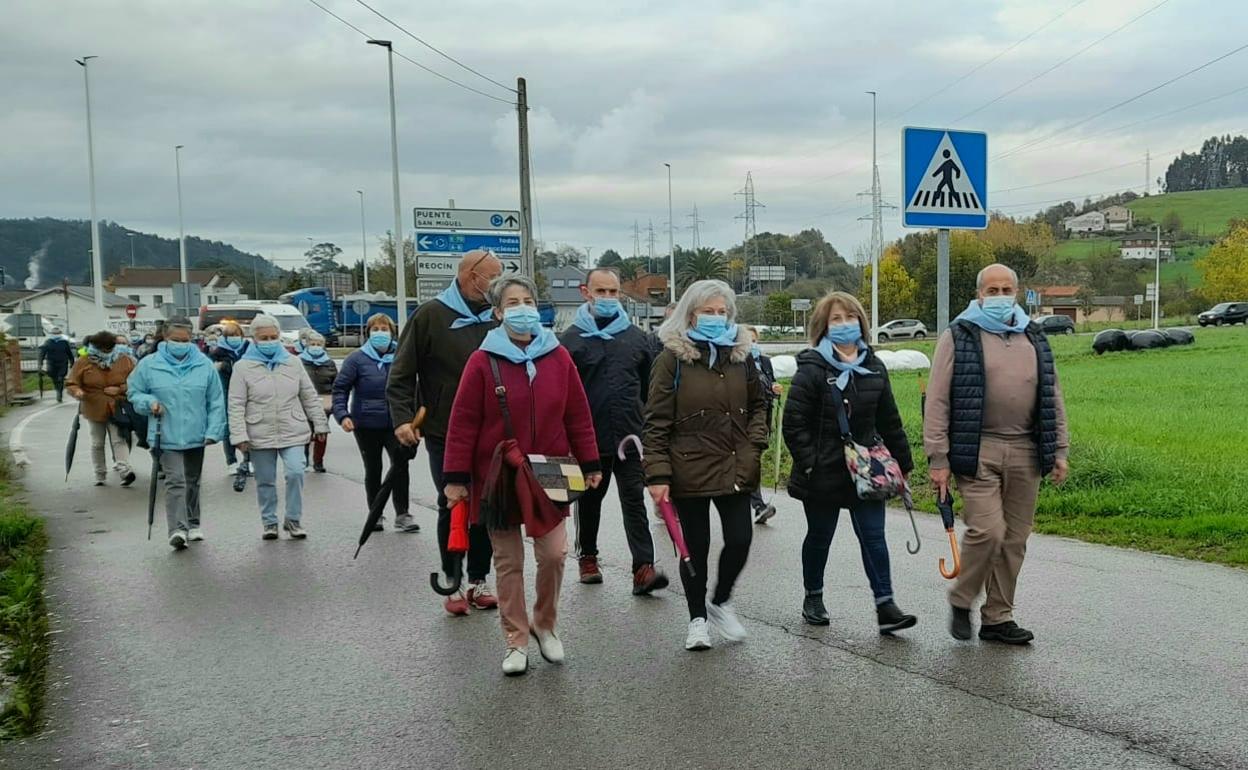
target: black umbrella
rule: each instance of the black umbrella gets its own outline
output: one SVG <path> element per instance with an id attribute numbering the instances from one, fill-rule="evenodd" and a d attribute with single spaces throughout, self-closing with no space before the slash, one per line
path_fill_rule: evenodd
<path id="1" fill-rule="evenodd" d="M 65 459 L 66 481 L 67 481 L 73 464 L 80 427 L 81 403 L 80 403 L 72 425 L 65 453 Z"/>
<path id="2" fill-rule="evenodd" d="M 366 521 L 358 541 L 357 549 L 353 558 L 357 558 L 360 551 L 371 535 L 384 512 L 385 507 L 391 497 L 397 464 L 392 463 L 376 495 L 370 503 L 370 507 Z M 419 438 L 419 428 L 426 416 L 426 409 L 422 406 L 417 411 L 410 425 Z M 419 443 L 410 447 L 401 446 L 401 451 L 404 456 L 405 462 L 415 458 Z"/>
<path id="3" fill-rule="evenodd" d="M 161 432 L 160 433 L 161 420 L 157 415 L 154 440 L 149 451 L 153 462 L 149 486 L 147 519 L 148 525 L 148 540 L 150 540 L 154 521 L 157 492 L 161 470 L 161 456 L 162 452 L 160 444 Z"/>

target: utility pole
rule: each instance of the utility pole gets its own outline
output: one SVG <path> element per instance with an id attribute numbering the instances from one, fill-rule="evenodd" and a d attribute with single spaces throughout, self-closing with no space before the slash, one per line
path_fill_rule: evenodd
<path id="1" fill-rule="evenodd" d="M 97 310 L 103 317 L 104 311 L 104 296 L 102 258 L 96 202 L 93 139 L 91 116 L 91 104 L 89 86 L 88 61 L 98 57 L 91 55 L 75 60 L 83 69 L 86 107 L 87 150 L 88 156 L 89 188 L 92 249 L 92 261 L 94 298 Z M 67 322 L 68 327 L 68 292 L 66 292 Z"/>
<path id="2" fill-rule="evenodd" d="M 648 220 L 648 226 L 647 231 L 648 257 L 647 272 L 653 272 L 654 264 L 654 255 L 656 238 L 652 220 Z"/>
<path id="3" fill-rule="evenodd" d="M 672 201 L 672 171 L 670 163 L 664 163 L 667 169 L 669 216 L 668 224 L 669 234 L 669 301 L 673 303 L 676 301 L 675 278 L 674 227 Z"/>
<path id="4" fill-rule="evenodd" d="M 133 268 L 135 265 L 134 240 L 136 233 L 129 231 L 125 234 L 127 234 L 129 240 L 130 250 L 130 257 L 131 255 L 130 266 Z"/>
<path id="5" fill-rule="evenodd" d="M 392 173 L 394 228 L 392 239 L 396 271 L 396 294 L 398 325 L 400 329 L 407 323 L 406 262 L 401 214 L 400 182 L 397 152 L 397 124 L 395 100 L 392 41 L 369 39 L 368 43 L 386 48 L 388 57 L 389 96 L 392 162 Z"/>
<path id="6" fill-rule="evenodd" d="M 178 214 L 179 228 L 179 257 L 180 281 L 184 284 L 188 283 L 187 268 L 187 260 L 183 220 L 183 209 L 180 170 L 180 151 L 185 145 L 175 145 L 175 167 L 177 183 Z"/>
<path id="7" fill-rule="evenodd" d="M 585 246 L 586 254 L 586 265 L 587 269 L 593 266 L 592 257 L 592 246 Z"/>
<path id="8" fill-rule="evenodd" d="M 365 224 L 364 194 L 362 190 L 356 190 L 359 196 L 360 204 L 361 237 L 362 249 L 363 292 L 369 293 L 369 285 L 367 259 L 367 244 Z"/>
<path id="9" fill-rule="evenodd" d="M 633 254 L 634 260 L 640 256 L 640 233 L 637 220 L 635 218 L 633 228 L 633 240 L 634 250 Z"/>
<path id="10" fill-rule="evenodd" d="M 695 252 L 700 248 L 700 225 L 705 223 L 699 217 L 696 202 L 693 206 L 693 213 L 686 216 L 692 220 L 690 228 L 692 231 L 693 248 Z"/>
<path id="11" fill-rule="evenodd" d="M 863 220 L 869 219 L 872 223 L 870 247 L 870 263 L 872 268 L 871 335 L 872 344 L 878 344 L 879 314 L 879 264 L 882 257 L 883 242 L 882 227 L 882 213 L 885 208 L 893 209 L 897 207 L 883 202 L 877 157 L 877 92 L 867 91 L 872 97 L 872 185 L 869 191 L 859 195 L 869 195 L 871 199 L 871 213 L 858 219 Z"/>
<path id="12" fill-rule="evenodd" d="M 522 269 L 526 275 L 532 278 L 534 274 L 534 256 L 533 252 L 530 163 L 528 121 L 527 88 L 525 78 L 517 78 L 517 102 L 520 188 Z"/>
<path id="13" fill-rule="evenodd" d="M 1156 230 L 1155 276 L 1154 286 L 1153 321 L 1153 327 L 1155 330 L 1159 329 L 1160 323 L 1160 276 L 1161 254 L 1161 235 L 1160 224 L 1155 224 Z"/>
<path id="14" fill-rule="evenodd" d="M 744 188 L 733 195 L 744 196 L 745 211 L 733 219 L 744 220 L 743 256 L 746 264 L 744 281 L 742 285 L 748 289 L 750 284 L 749 273 L 751 262 L 749 255 L 749 247 L 753 244 L 754 254 L 753 264 L 758 262 L 758 252 L 756 224 L 756 209 L 765 205 L 756 201 L 752 176 L 752 172 L 748 172 Z"/>
<path id="15" fill-rule="evenodd" d="M 1146 149 L 1145 169 L 1146 167 L 1145 176 L 1145 196 L 1149 196 L 1151 193 L 1151 155 L 1150 151 Z"/>

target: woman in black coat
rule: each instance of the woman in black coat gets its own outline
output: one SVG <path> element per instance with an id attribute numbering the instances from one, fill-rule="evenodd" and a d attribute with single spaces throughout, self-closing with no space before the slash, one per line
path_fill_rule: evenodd
<path id="1" fill-rule="evenodd" d="M 880 632 L 886 634 L 915 625 L 916 617 L 903 613 L 894 601 L 885 531 L 885 502 L 860 499 L 846 465 L 837 409 L 841 397 L 847 402 L 849 429 L 858 443 L 869 447 L 879 435 L 907 477 L 913 466 L 909 445 L 891 388 L 887 369 L 866 343 L 867 326 L 862 305 L 850 294 L 834 291 L 823 298 L 814 310 L 809 330 L 812 348 L 799 354 L 783 418 L 783 437 L 793 460 L 788 488 L 790 496 L 803 502 L 809 528 L 802 547 L 803 576 L 806 593 L 802 614 L 807 623 L 826 626 L 830 621 L 822 599 L 825 565 L 841 509 L 847 509 L 860 546 L 864 569 L 874 595 Z"/>

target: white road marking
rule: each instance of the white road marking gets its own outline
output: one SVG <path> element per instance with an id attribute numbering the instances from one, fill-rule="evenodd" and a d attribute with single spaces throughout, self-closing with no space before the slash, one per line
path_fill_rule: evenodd
<path id="1" fill-rule="evenodd" d="M 70 403 L 66 402 L 42 409 L 29 415 L 19 422 L 10 434 L 9 448 L 16 466 L 23 467 L 29 464 L 23 443 L 23 435 L 26 428 L 33 420 Z"/>

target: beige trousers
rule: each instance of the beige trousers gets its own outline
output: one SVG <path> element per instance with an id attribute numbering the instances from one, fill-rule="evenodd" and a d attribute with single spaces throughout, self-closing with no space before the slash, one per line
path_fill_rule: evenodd
<path id="1" fill-rule="evenodd" d="M 525 649 L 529 643 L 530 625 L 525 596 L 524 573 L 524 543 L 519 526 L 508 530 L 490 531 L 501 622 L 508 647 Z M 557 527 L 533 542 L 536 565 L 536 599 L 531 627 L 546 631 L 555 630 L 558 605 L 568 547 L 565 518 Z"/>
<path id="2" fill-rule="evenodd" d="M 106 454 L 106 442 L 111 444 L 113 454 L 115 461 L 113 468 L 123 475 L 132 471 L 129 462 L 129 450 L 119 428 L 110 422 L 97 422 L 83 419 L 88 423 L 91 440 L 93 469 L 97 480 L 106 480 L 108 469 Z"/>
<path id="3" fill-rule="evenodd" d="M 950 604 L 970 609 L 982 589 L 987 593 L 981 612 L 982 624 L 991 625 L 1012 620 L 1017 579 L 1025 557 L 1027 539 L 1031 533 L 1041 478 L 1036 447 L 1029 437 L 1006 439 L 984 435 L 981 441 L 978 473 L 974 478 L 957 476 L 957 488 L 963 499 L 966 530 L 961 543 L 961 572 L 949 595 Z"/>

